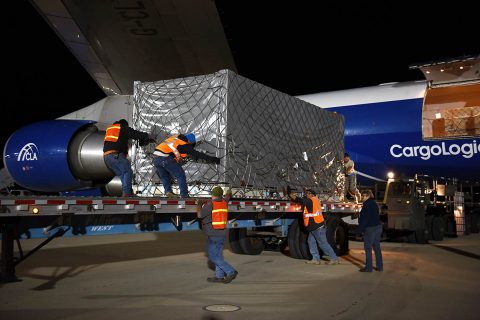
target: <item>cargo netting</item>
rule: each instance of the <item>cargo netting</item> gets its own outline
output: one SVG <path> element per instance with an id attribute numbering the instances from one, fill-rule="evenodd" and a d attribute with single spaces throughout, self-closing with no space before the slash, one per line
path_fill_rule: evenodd
<path id="1" fill-rule="evenodd" d="M 333 196 L 337 192 L 342 195 L 343 183 L 340 179 L 344 146 L 343 141 L 344 124 L 342 116 L 322 109 L 297 98 L 278 91 L 241 76 L 229 70 L 221 70 L 213 74 L 153 82 L 134 82 L 134 129 L 155 134 L 158 143 L 172 135 L 183 133 L 194 133 L 197 139 L 196 150 L 222 159 L 220 165 L 186 161 L 183 166 L 186 173 L 190 196 L 205 194 L 215 185 L 235 188 L 243 193 L 265 198 L 281 196 L 287 185 L 301 191 L 304 186 Z M 132 161 L 138 193 L 146 195 L 163 195 L 163 189 L 152 162 L 152 155 L 155 145 L 135 148 Z"/>

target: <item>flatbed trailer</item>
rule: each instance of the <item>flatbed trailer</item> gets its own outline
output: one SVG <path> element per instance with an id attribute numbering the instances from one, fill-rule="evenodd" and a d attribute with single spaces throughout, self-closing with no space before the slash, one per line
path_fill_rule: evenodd
<path id="1" fill-rule="evenodd" d="M 107 197 L 68 197 L 46 196 L 25 197 L 3 196 L 0 200 L 0 221 L 2 237 L 1 275 L 4 282 L 15 280 L 15 266 L 56 237 L 64 236 L 69 237 L 85 235 L 103 235 L 151 232 L 167 232 L 199 230 L 200 225 L 196 217 L 197 199 L 193 198 L 176 200 L 163 198 L 139 197 L 129 198 Z M 301 223 L 302 214 L 300 205 L 280 199 L 259 200 L 255 199 L 230 199 L 229 204 L 228 238 L 232 252 L 239 254 L 260 254 L 266 246 L 276 246 L 288 244 L 291 257 L 299 259 L 310 259 L 307 242 L 307 234 Z M 361 205 L 339 202 L 325 202 L 322 207 L 327 219 L 328 239 L 339 255 L 348 253 L 348 228 L 351 223 L 357 220 Z M 24 255 L 19 240 L 29 238 L 47 238 L 38 247 Z M 16 241 L 20 255 L 19 259 L 14 257 L 14 245 Z"/>
<path id="2" fill-rule="evenodd" d="M 121 182 L 105 164 L 103 153 L 106 126 L 123 117 L 136 130 L 149 133 L 158 143 L 173 135 L 190 132 L 196 135 L 196 150 L 221 159 L 219 164 L 210 164 L 199 161 L 186 161 L 183 166 L 189 185 L 189 195 L 206 196 L 215 185 L 239 189 L 229 204 L 228 238 L 232 252 L 240 254 L 259 254 L 267 246 L 288 245 L 291 257 L 301 259 L 309 259 L 307 234 L 303 227 L 301 207 L 281 198 L 279 192 L 286 184 L 296 188 L 312 188 L 320 193 L 328 193 L 339 188 L 338 181 L 342 166 L 344 121 L 343 116 L 325 110 L 236 74 L 228 69 L 211 74 L 177 79 L 134 83 L 134 95 L 106 99 L 103 103 L 90 106 L 56 120 L 33 123 L 18 130 L 10 137 L 4 151 L 4 163 L 14 182 L 21 187 L 36 192 L 65 195 L 74 193 L 75 197 L 20 196 L 15 198 L 0 196 L 0 220 L 2 231 L 2 278 L 14 278 L 14 266 L 30 254 L 15 260 L 13 256 L 13 243 L 21 238 L 46 237 L 45 244 L 59 236 L 96 235 L 104 234 L 198 230 L 200 226 L 196 219 L 196 199 L 174 200 L 158 197 L 166 194 L 155 168 L 152 155 L 156 145 L 139 143 L 132 144 L 129 154 L 132 166 L 134 191 L 143 197 L 126 198 L 110 197 L 122 194 Z M 341 219 L 350 219 L 358 213 L 359 207 L 325 201 L 329 241 L 341 255 L 348 252 L 348 224 Z M 86 197 L 77 197 L 96 190 L 97 194 Z"/>

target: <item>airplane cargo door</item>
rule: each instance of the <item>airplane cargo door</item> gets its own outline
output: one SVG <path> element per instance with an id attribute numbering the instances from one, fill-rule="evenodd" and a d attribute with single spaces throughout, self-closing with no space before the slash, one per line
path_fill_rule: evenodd
<path id="1" fill-rule="evenodd" d="M 424 102 L 422 118 L 422 131 L 424 139 L 468 138 L 480 136 L 480 84 L 473 84 L 471 85 L 454 86 L 431 88 L 427 89 Z"/>
<path id="2" fill-rule="evenodd" d="M 424 140 L 469 138 L 480 137 L 480 55 L 445 61 L 435 62 L 409 67 L 412 69 L 419 69 L 423 72 L 429 83 L 427 90 L 425 92 L 422 114 L 422 134 Z"/>

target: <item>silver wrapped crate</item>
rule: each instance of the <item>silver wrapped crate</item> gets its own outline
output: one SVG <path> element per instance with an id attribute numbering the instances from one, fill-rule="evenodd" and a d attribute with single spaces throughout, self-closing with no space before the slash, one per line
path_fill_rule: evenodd
<path id="1" fill-rule="evenodd" d="M 151 82 L 134 82 L 134 128 L 155 134 L 159 143 L 172 134 L 193 132 L 197 138 L 196 150 L 221 158 L 220 165 L 201 163 L 190 161 L 184 164 L 191 196 L 218 184 L 251 190 L 280 191 L 289 185 L 299 188 L 305 186 L 320 192 L 334 193 L 338 187 L 344 148 L 343 141 L 344 122 L 342 116 L 325 110 L 241 76 L 229 70 L 221 70 L 215 73 L 201 76 Z M 154 145 L 136 150 L 133 163 L 136 183 L 144 194 L 161 194 L 161 184 L 151 160 Z"/>

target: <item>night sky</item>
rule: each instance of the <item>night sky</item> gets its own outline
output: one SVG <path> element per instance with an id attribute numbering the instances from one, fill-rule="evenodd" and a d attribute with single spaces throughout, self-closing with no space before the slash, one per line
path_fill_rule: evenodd
<path id="1" fill-rule="evenodd" d="M 312 4 L 318 1 L 262 1 L 230 1 L 216 0 L 217 5 L 239 74 L 288 94 L 297 95 L 375 85 L 388 82 L 417 80 L 424 79 L 419 70 L 408 70 L 411 64 L 480 53 L 478 13 L 467 1 L 456 1 L 447 6 L 440 7 L 438 1 L 432 8 L 407 5 L 397 1 L 392 4 L 375 5 L 364 2 L 354 5 L 341 2 L 337 4 Z M 3 106 L 4 120 L 1 129 L 0 143 L 2 148 L 9 135 L 18 128 L 34 121 L 52 119 L 76 110 L 102 99 L 105 95 L 29 2 L 25 0 L 7 1 L 6 10 L 8 31 L 4 41 L 4 79 L 7 84 Z"/>

